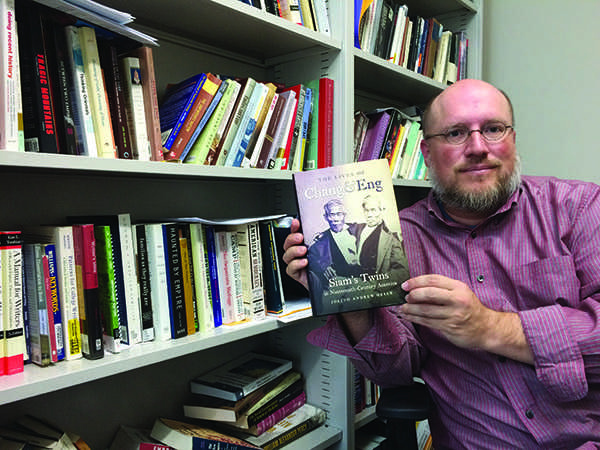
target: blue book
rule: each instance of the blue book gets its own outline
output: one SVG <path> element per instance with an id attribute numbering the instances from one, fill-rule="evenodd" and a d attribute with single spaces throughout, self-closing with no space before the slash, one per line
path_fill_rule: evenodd
<path id="1" fill-rule="evenodd" d="M 170 150 L 189 113 L 194 102 L 206 80 L 206 74 L 200 73 L 181 82 L 166 93 L 166 98 L 163 102 L 159 110 L 161 125 L 161 133 L 163 133 L 163 147 Z M 167 132 L 169 137 L 164 138 Z"/>
<path id="2" fill-rule="evenodd" d="M 222 82 L 197 126 L 181 154 L 179 160 L 184 161 L 194 144 L 199 137 L 206 124 L 212 115 L 214 111 L 218 105 L 228 85 L 227 83 Z"/>
<path id="3" fill-rule="evenodd" d="M 174 339 L 187 336 L 187 322 L 185 306 L 182 265 L 180 249 L 178 225 L 173 223 L 162 224 L 165 255 L 165 259 L 168 291 L 171 331 L 171 337 Z"/>
<path id="4" fill-rule="evenodd" d="M 217 259 L 215 243 L 214 229 L 211 225 L 207 225 L 204 227 L 206 235 L 206 242 L 208 257 L 208 266 L 210 277 L 210 287 L 212 295 L 212 300 L 214 324 L 215 327 L 222 325 L 222 316 L 220 296 L 218 282 L 218 276 Z"/>
<path id="5" fill-rule="evenodd" d="M 56 337 L 56 342 L 57 360 L 61 360 L 65 359 L 64 337 L 62 320 L 60 306 L 60 295 L 58 283 L 58 275 L 56 249 L 54 244 L 46 244 L 44 247 L 45 254 L 48 259 L 48 265 L 52 297 L 51 301 L 52 305 L 52 311 L 54 323 L 54 330 Z"/>

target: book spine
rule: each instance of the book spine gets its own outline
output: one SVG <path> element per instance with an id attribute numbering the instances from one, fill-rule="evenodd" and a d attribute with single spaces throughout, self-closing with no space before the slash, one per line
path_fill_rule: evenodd
<path id="1" fill-rule="evenodd" d="M 98 153 L 88 90 L 87 82 L 84 70 L 79 35 L 76 26 L 67 26 L 64 28 L 67 47 L 67 59 L 72 81 L 70 96 L 73 102 L 73 113 L 76 130 L 78 154 L 93 157 L 97 157 Z"/>
<path id="2" fill-rule="evenodd" d="M 0 5 L 2 33 L 0 34 L 1 52 L 0 68 L 2 75 L 0 78 L 0 102 L 3 106 L 2 114 L 0 114 L 0 149 L 19 151 L 18 131 L 18 102 L 21 94 L 20 79 L 18 76 L 18 60 L 17 33 L 15 17 L 15 4 L 14 0 L 3 0 Z"/>
<path id="3" fill-rule="evenodd" d="M 312 108 L 312 89 L 306 87 L 306 91 L 304 104 L 304 108 L 302 116 L 301 133 L 299 140 L 299 147 L 292 162 L 291 171 L 302 171 L 305 156 L 308 133 L 309 122 L 310 120 Z"/>
<path id="4" fill-rule="evenodd" d="M 96 242 L 94 234 L 94 226 L 90 224 L 73 225 L 73 231 L 79 302 L 79 316 L 82 344 L 82 352 L 84 357 L 88 359 L 98 359 L 104 357 L 103 336 L 98 281 L 98 273 L 96 255 Z"/>
<path id="5" fill-rule="evenodd" d="M 282 117 L 287 101 L 287 97 L 279 93 L 270 119 L 267 125 L 267 129 L 264 138 L 255 167 L 260 168 L 267 168 L 268 166 L 271 150 L 274 146 L 275 134 L 276 136 L 278 125 Z"/>
<path id="6" fill-rule="evenodd" d="M 318 27 L 318 31 L 328 36 L 331 35 L 329 15 L 329 11 L 328 0 L 313 0 L 315 9 L 315 13 L 317 21 Z"/>
<path id="7" fill-rule="evenodd" d="M 48 72 L 47 59 L 42 33 L 41 19 L 38 8 L 33 4 L 26 8 L 17 8 L 16 12 L 19 35 L 19 55 L 21 67 L 21 79 L 25 144 L 25 150 L 33 152 L 58 153 L 59 151 L 51 86 L 52 81 Z"/>
<path id="8" fill-rule="evenodd" d="M 178 231 L 179 235 L 179 244 L 181 257 L 181 261 L 183 285 L 184 301 L 187 329 L 187 334 L 191 335 L 197 332 L 198 326 L 198 322 L 195 299 L 195 293 L 193 289 L 193 269 L 191 266 L 189 240 L 189 229 L 188 224 L 180 224 Z"/>
<path id="9" fill-rule="evenodd" d="M 79 305 L 77 293 L 77 287 L 75 265 L 75 257 L 73 241 L 73 231 L 71 226 L 62 226 L 55 229 L 55 242 L 57 253 L 57 259 L 58 281 L 60 293 L 60 303 L 63 328 L 65 339 L 65 356 L 67 360 L 76 359 L 82 357 L 81 346 L 81 340 L 79 320 Z"/>
<path id="10" fill-rule="evenodd" d="M 280 313 L 283 309 L 283 294 L 278 279 L 279 275 L 278 270 L 277 254 L 275 246 L 275 241 L 273 233 L 273 226 L 271 221 L 261 221 L 259 224 L 259 230 L 261 246 L 265 289 L 265 302 L 267 312 Z"/>
<path id="11" fill-rule="evenodd" d="M 144 96 L 145 119 L 147 128 L 147 132 L 150 143 L 151 153 L 151 159 L 154 161 L 163 161 L 161 137 L 159 109 L 154 65 L 153 52 L 151 48 L 147 46 L 142 46 L 134 51 L 134 55 L 139 58 L 141 72 L 143 96 Z"/>
<path id="12" fill-rule="evenodd" d="M 204 228 L 206 239 L 206 245 L 208 257 L 208 263 L 210 278 L 210 284 L 213 303 L 212 301 L 213 310 L 214 326 L 217 327 L 223 324 L 223 318 L 221 308 L 221 299 L 219 289 L 218 269 L 215 239 L 215 232 L 212 226 L 209 225 Z"/>
<path id="13" fill-rule="evenodd" d="M 132 141 L 133 155 L 134 159 L 145 161 L 151 161 L 151 152 L 146 123 L 144 99 L 142 84 L 143 83 L 139 58 L 135 57 L 125 57 L 120 59 L 120 65 L 123 84 L 125 95 L 126 118 L 133 138 Z"/>
<path id="14" fill-rule="evenodd" d="M 0 232 L 0 247 L 2 292 L 3 326 L 5 340 L 4 359 L 4 373 L 8 375 L 24 371 L 24 359 L 26 344 L 24 330 L 25 330 L 24 315 L 22 276 L 22 251 L 21 232 Z"/>
<path id="15" fill-rule="evenodd" d="M 294 116 L 294 112 L 297 106 L 297 102 L 296 93 L 293 91 L 289 91 L 290 95 L 286 103 L 286 107 L 284 111 L 273 142 L 272 152 L 268 160 L 267 168 L 272 169 L 280 169 L 284 163 L 287 141 Z"/>
<path id="16" fill-rule="evenodd" d="M 134 345 L 142 341 L 140 301 L 139 292 L 139 288 L 134 251 L 134 240 L 130 216 L 128 213 L 122 213 L 117 216 L 118 226 L 115 233 L 117 237 L 114 240 L 118 247 L 115 253 L 116 255 L 115 261 L 117 265 L 117 270 L 124 295 L 124 302 L 120 302 L 120 314 L 126 316 L 126 329 L 123 329 L 121 339 L 126 332 L 126 337 L 125 342 L 129 345 Z"/>
<path id="17" fill-rule="evenodd" d="M 247 275 L 249 284 L 247 293 L 244 299 L 248 311 L 247 316 L 254 320 L 260 319 L 264 318 L 266 313 L 265 309 L 264 290 L 261 245 L 258 222 L 251 222 L 244 226 L 244 230 L 242 234 L 238 233 L 238 241 L 245 243 L 247 253 L 247 257 L 249 261 L 248 270 L 244 270 Z M 243 264 L 242 267 L 247 267 Z"/>
<path id="18" fill-rule="evenodd" d="M 268 128 L 278 101 L 279 94 L 275 93 L 272 98 L 266 115 L 255 143 L 254 144 L 254 149 L 251 157 L 245 167 L 256 167 L 262 152 L 263 143 L 264 143 Z"/>
<path id="19" fill-rule="evenodd" d="M 302 121 L 304 110 L 304 105 L 306 98 L 306 87 L 302 84 L 299 90 L 298 101 L 294 123 L 293 134 L 289 138 L 290 142 L 289 152 L 282 170 L 291 170 L 297 151 L 299 151 L 299 142 L 301 145 L 301 137 Z"/>
<path id="20" fill-rule="evenodd" d="M 227 231 L 215 231 L 215 250 L 217 257 L 219 295 L 221 302 L 221 314 L 223 324 L 231 324 L 236 322 L 235 313 L 233 279 L 233 274 L 231 248 L 230 242 Z"/>
<path id="21" fill-rule="evenodd" d="M 192 256 L 194 276 L 194 284 L 198 322 L 198 331 L 203 334 L 214 327 L 214 322 L 212 306 L 212 294 L 210 290 L 210 278 L 208 266 L 208 256 L 206 250 L 206 242 L 204 226 L 198 223 L 192 223 L 190 226 L 190 235 L 192 251 Z"/>
<path id="22" fill-rule="evenodd" d="M 179 338 L 187 335 L 187 326 L 185 310 L 185 302 L 183 286 L 183 280 L 178 230 L 176 224 L 163 224 L 163 233 L 166 263 L 169 300 L 171 335 L 172 338 Z"/>
<path id="23" fill-rule="evenodd" d="M 319 109 L 320 103 L 319 99 L 320 95 L 319 82 L 318 80 L 314 80 L 307 83 L 312 92 L 312 105 L 313 105 L 308 124 L 307 135 L 307 141 L 305 147 L 305 158 L 303 162 L 303 169 L 304 171 L 316 169 L 318 162 L 318 147 L 319 135 L 318 131 L 319 117 Z"/>
<path id="24" fill-rule="evenodd" d="M 57 361 L 65 359 L 65 350 L 63 325 L 62 321 L 60 305 L 60 296 L 58 278 L 56 248 L 54 244 L 48 244 L 44 247 L 48 265 L 48 284 L 49 292 L 47 289 L 49 308 L 49 316 L 51 313 L 54 332 L 53 331 L 56 348 L 56 355 Z"/>
<path id="25" fill-rule="evenodd" d="M 38 259 L 41 263 L 41 255 L 39 252 L 39 244 L 24 244 L 23 249 L 23 266 L 25 286 L 24 290 L 27 300 L 27 306 L 29 319 L 30 339 L 30 351 L 29 356 L 32 362 L 42 367 L 50 364 L 50 359 L 48 335 L 47 330 L 42 331 L 43 317 L 43 313 L 47 315 L 45 303 L 45 292 L 43 274 L 39 273 Z M 40 299 L 43 298 L 43 300 L 40 311 Z M 36 254 L 36 248 L 38 248 L 38 252 Z M 41 337 L 45 333 L 44 339 Z"/>
<path id="26" fill-rule="evenodd" d="M 284 418 L 301 407 L 303 405 L 306 403 L 306 394 L 304 391 L 298 396 L 275 411 L 270 415 L 255 425 L 256 429 L 257 435 L 260 435 Z"/>
<path id="27" fill-rule="evenodd" d="M 295 103 L 289 114 L 288 121 L 281 143 L 280 150 L 278 151 L 277 164 L 278 168 L 282 170 L 287 170 L 288 168 L 292 142 L 294 137 L 294 133 L 296 129 L 296 121 L 298 117 L 298 111 L 301 111 L 300 104 L 301 100 L 305 101 L 301 98 L 301 94 L 306 92 L 298 85 L 295 91 Z"/>
<path id="28" fill-rule="evenodd" d="M 251 162 L 257 159 L 260 148 L 257 144 L 261 135 L 264 135 L 263 131 L 266 131 L 265 121 L 266 121 L 268 115 L 270 118 L 270 112 L 274 106 L 274 103 L 272 106 L 272 101 L 276 94 L 276 86 L 270 82 L 265 85 L 265 90 L 260 100 L 259 108 L 256 112 L 256 123 L 245 147 L 245 154 L 241 163 L 242 167 L 251 167 Z"/>
<path id="29" fill-rule="evenodd" d="M 215 165 L 218 161 L 220 152 L 225 139 L 225 133 L 234 109 L 238 97 L 240 92 L 241 86 L 239 83 L 232 80 L 234 88 L 227 105 L 224 110 L 223 117 L 221 120 L 214 137 L 210 143 L 210 146 L 204 162 L 205 165 Z"/>
<path id="30" fill-rule="evenodd" d="M 234 312 L 234 319 L 236 322 L 243 321 L 246 317 L 244 305 L 244 295 L 242 285 L 242 279 L 240 259 L 240 254 L 238 236 L 236 232 L 228 232 L 227 236 L 229 239 L 229 244 L 231 249 L 232 271 L 233 298 Z"/>
<path id="31" fill-rule="evenodd" d="M 146 232 L 146 238 L 148 249 L 148 253 L 152 306 L 152 311 L 155 339 L 163 341 L 171 338 L 169 303 L 165 251 L 162 227 L 162 224 L 145 224 Z"/>
<path id="32" fill-rule="evenodd" d="M 124 88 L 124 80 L 122 79 L 116 47 L 110 44 L 104 44 L 99 47 L 101 64 L 104 71 L 109 106 L 111 118 L 118 158 L 123 159 L 133 159 L 134 155 L 134 141 L 132 140 L 130 124 L 128 121 Z"/>
<path id="33" fill-rule="evenodd" d="M 43 300 L 45 303 L 45 312 L 43 313 L 44 317 L 47 321 L 48 327 L 48 333 L 50 349 L 50 356 L 51 362 L 57 362 L 58 360 L 56 326 L 55 328 L 53 310 L 51 282 L 49 268 L 49 259 L 46 253 L 46 246 L 40 243 L 41 263 L 40 265 L 41 269 L 41 275 L 43 279 L 45 294 L 44 292 Z"/>
<path id="34" fill-rule="evenodd" d="M 109 158 L 115 158 L 117 157 L 106 91 L 100 62 L 95 30 L 91 27 L 83 26 L 78 28 L 80 39 L 84 69 L 86 77 L 94 127 L 94 131 L 98 153 L 98 157 Z"/>
<path id="35" fill-rule="evenodd" d="M 118 292 L 116 284 L 114 254 L 114 244 L 110 226 L 106 225 L 94 225 L 94 232 L 96 243 L 99 296 L 100 296 L 103 321 L 103 334 L 104 348 L 112 353 L 119 353 L 121 350 L 121 333 L 118 303 Z"/>
<path id="36" fill-rule="evenodd" d="M 319 81 L 320 86 L 319 90 L 320 94 L 319 96 L 318 141 L 318 168 L 332 167 L 333 163 L 332 159 L 333 149 L 333 121 L 334 81 L 330 78 L 321 78 Z"/>
<path id="37" fill-rule="evenodd" d="M 154 328 L 152 312 L 152 299 L 148 253 L 148 249 L 146 237 L 146 230 L 145 225 L 135 225 L 135 253 L 137 265 L 141 311 L 142 342 L 148 342 L 154 340 Z"/>
<path id="38" fill-rule="evenodd" d="M 267 91 L 267 87 L 261 83 L 256 83 L 253 91 L 243 115 L 234 140 L 233 141 L 225 163 L 226 166 L 240 167 L 246 152 L 249 141 L 256 125 L 256 121 Z"/>

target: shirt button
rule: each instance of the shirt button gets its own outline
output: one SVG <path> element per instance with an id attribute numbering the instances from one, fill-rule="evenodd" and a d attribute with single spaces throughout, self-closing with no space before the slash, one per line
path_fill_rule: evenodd
<path id="1" fill-rule="evenodd" d="M 526 416 L 528 419 L 532 419 L 534 416 L 534 415 L 533 411 L 529 409 L 529 410 L 526 411 Z"/>
<path id="2" fill-rule="evenodd" d="M 476 231 L 472 231 L 470 234 L 470 235 L 474 240 L 477 236 L 477 235 Z"/>
<path id="3" fill-rule="evenodd" d="M 477 276 L 477 280 L 479 283 L 483 283 L 484 279 L 484 276 L 481 274 Z"/>

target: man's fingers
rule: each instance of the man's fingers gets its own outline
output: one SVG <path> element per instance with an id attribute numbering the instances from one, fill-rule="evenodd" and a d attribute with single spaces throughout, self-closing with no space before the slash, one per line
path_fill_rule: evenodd
<path id="1" fill-rule="evenodd" d="M 427 274 L 411 278 L 403 283 L 402 288 L 407 291 L 411 291 L 418 288 L 425 288 L 429 287 L 450 290 L 456 287 L 457 281 L 442 275 L 434 274 Z"/>

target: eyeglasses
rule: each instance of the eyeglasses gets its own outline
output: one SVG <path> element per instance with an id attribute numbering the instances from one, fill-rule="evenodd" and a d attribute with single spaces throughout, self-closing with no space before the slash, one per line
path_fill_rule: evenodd
<path id="1" fill-rule="evenodd" d="M 446 132 L 433 135 L 425 136 L 424 139 L 430 139 L 436 137 L 443 137 L 449 144 L 458 145 L 465 143 L 473 132 L 479 132 L 483 139 L 489 142 L 496 142 L 502 140 L 513 127 L 499 122 L 493 122 L 484 125 L 481 129 L 470 129 L 464 126 L 456 126 L 451 128 Z"/>

